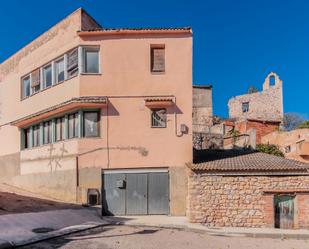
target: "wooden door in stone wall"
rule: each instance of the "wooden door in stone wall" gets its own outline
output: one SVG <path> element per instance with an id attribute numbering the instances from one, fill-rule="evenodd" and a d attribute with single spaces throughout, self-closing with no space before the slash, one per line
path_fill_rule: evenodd
<path id="1" fill-rule="evenodd" d="M 294 201 L 295 197 L 290 195 L 277 195 L 279 196 L 275 196 L 274 201 L 275 209 L 275 227 L 277 228 L 286 229 L 290 229 L 294 228 Z"/>

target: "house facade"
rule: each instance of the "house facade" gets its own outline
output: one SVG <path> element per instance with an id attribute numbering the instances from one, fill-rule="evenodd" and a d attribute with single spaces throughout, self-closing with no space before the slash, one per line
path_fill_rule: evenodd
<path id="1" fill-rule="evenodd" d="M 67 202 L 103 204 L 106 213 L 117 214 L 162 214 L 185 215 L 186 175 L 185 164 L 192 161 L 192 109 L 192 32 L 190 28 L 144 29 L 104 29 L 82 9 L 78 9 L 5 61 L 0 66 L 0 136 L 2 143 L 0 150 L 0 180 L 19 187 Z"/>
<path id="2" fill-rule="evenodd" d="M 275 131 L 262 137 L 262 143 L 268 144 L 274 144 L 278 145 L 282 152 L 284 153 L 285 157 L 307 163 L 309 163 L 309 129 L 296 129 L 291 131 Z"/>

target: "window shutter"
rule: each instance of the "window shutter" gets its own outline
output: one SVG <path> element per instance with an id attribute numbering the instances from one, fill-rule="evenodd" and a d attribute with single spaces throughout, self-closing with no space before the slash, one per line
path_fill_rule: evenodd
<path id="1" fill-rule="evenodd" d="M 68 70 L 70 70 L 78 66 L 78 52 L 76 48 L 75 50 L 71 51 L 68 55 Z"/>
<path id="2" fill-rule="evenodd" d="M 78 73 L 78 49 L 74 49 L 74 50 L 68 53 L 68 58 L 67 69 L 67 73 L 69 78 L 77 75 Z"/>
<path id="3" fill-rule="evenodd" d="M 164 72 L 165 70 L 165 49 L 163 48 L 152 48 L 152 71 L 155 72 Z"/>
<path id="4" fill-rule="evenodd" d="M 38 69 L 34 71 L 31 74 L 31 86 L 32 88 L 36 87 L 40 85 L 40 69 Z"/>

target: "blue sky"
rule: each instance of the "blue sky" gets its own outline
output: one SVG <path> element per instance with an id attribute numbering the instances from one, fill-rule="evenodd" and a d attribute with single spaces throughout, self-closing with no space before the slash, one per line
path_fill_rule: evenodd
<path id="1" fill-rule="evenodd" d="M 227 116 L 227 102 L 230 97 L 247 92 L 249 85 L 253 85 L 261 89 L 265 77 L 271 71 L 276 71 L 283 81 L 284 97 L 284 112 L 297 112 L 309 119 L 309 4 L 308 0 L 190 0 L 158 0 L 154 1 L 138 0 L 123 1 L 91 0 L 55 0 L 51 1 L 27 0 L 11 0 L 9 1 L 1 1 L 0 10 L 1 35 L 0 46 L 0 58 L 1 62 L 59 21 L 77 8 L 83 7 L 102 25 L 106 27 L 170 27 L 191 26 L 194 32 L 193 77 L 194 84 L 212 84 L 214 89 L 213 96 L 214 113 L 221 116 Z"/>

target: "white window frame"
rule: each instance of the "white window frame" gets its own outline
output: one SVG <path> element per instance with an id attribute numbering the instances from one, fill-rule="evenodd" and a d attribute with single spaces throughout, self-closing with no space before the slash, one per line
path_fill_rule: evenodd
<path id="1" fill-rule="evenodd" d="M 100 46 L 82 46 L 80 50 L 79 48 L 79 67 L 81 70 L 81 74 L 90 75 L 96 75 L 101 74 L 101 67 L 100 50 Z M 98 54 L 98 72 L 86 72 L 86 53 L 87 51 L 91 51 L 99 53 Z"/>
<path id="2" fill-rule="evenodd" d="M 42 73 L 43 85 L 43 89 L 49 88 L 53 86 L 53 66 L 52 62 L 51 62 L 47 64 L 42 67 Z M 45 68 L 49 67 L 50 66 L 51 68 L 51 85 L 47 87 L 46 85 L 46 81 L 44 76 L 44 72 Z"/>
<path id="3" fill-rule="evenodd" d="M 66 68 L 65 57 L 64 55 L 54 60 L 54 85 L 59 84 L 65 81 L 66 79 Z M 63 61 L 63 67 L 64 77 L 62 81 L 58 81 L 58 77 L 56 68 L 57 63 L 61 62 L 59 61 Z"/>

